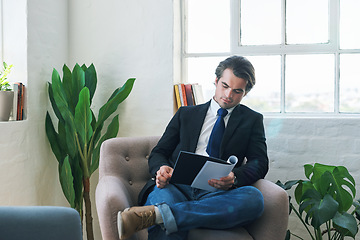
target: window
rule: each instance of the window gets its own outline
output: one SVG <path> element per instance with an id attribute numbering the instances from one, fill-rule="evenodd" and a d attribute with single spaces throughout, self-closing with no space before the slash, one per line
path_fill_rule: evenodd
<path id="1" fill-rule="evenodd" d="M 202 84 L 205 97 L 210 99 L 214 91 L 215 69 L 220 61 L 231 55 L 241 55 L 247 57 L 255 66 L 257 82 L 253 90 L 244 98 L 243 103 L 260 112 L 279 113 L 319 113 L 323 114 L 360 113 L 360 29 L 357 25 L 360 21 L 360 1 L 356 0 L 242 0 L 183 0 L 183 39 L 182 66 L 183 78 L 185 82 Z"/>
<path id="2" fill-rule="evenodd" d="M 0 62 L 2 65 L 3 59 L 3 8 L 2 4 L 3 6 L 2 0 L 0 0 Z"/>

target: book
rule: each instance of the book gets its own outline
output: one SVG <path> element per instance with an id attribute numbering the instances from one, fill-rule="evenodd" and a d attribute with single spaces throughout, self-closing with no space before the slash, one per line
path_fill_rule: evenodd
<path id="1" fill-rule="evenodd" d="M 177 109 L 179 109 L 181 107 L 181 103 L 179 91 L 179 86 L 175 84 L 174 86 L 174 90 L 176 105 Z"/>
<path id="2" fill-rule="evenodd" d="M 25 117 L 25 112 L 24 108 L 25 102 L 25 85 L 21 83 L 17 82 L 18 83 L 14 83 L 14 96 L 13 115 L 13 119 L 16 120 L 23 120 Z"/>
<path id="3" fill-rule="evenodd" d="M 194 97 L 195 105 L 196 105 L 200 104 L 205 103 L 204 97 L 203 94 L 202 86 L 198 84 L 193 84 L 192 86 Z"/>
<path id="4" fill-rule="evenodd" d="M 180 94 L 181 94 L 181 98 L 183 102 L 182 101 L 182 106 L 188 106 L 186 95 L 185 88 L 185 84 L 179 84 L 179 88 L 181 89 Z"/>
<path id="5" fill-rule="evenodd" d="M 13 103 L 12 116 L 12 120 L 17 120 L 17 116 L 18 102 L 18 96 L 19 86 L 16 82 L 13 86 L 14 96 Z"/>
<path id="6" fill-rule="evenodd" d="M 180 106 L 185 106 L 184 103 L 183 95 L 182 90 L 181 84 L 177 84 L 178 87 L 177 88 L 179 96 L 180 102 Z"/>
<path id="7" fill-rule="evenodd" d="M 191 106 L 195 105 L 193 94 L 192 88 L 192 84 L 186 84 L 184 85 L 185 89 L 185 94 L 187 102 L 188 107 L 189 106 Z"/>
<path id="8" fill-rule="evenodd" d="M 237 156 L 232 156 L 226 161 L 221 159 L 210 157 L 205 156 L 193 153 L 184 151 L 180 151 L 174 169 L 170 182 L 170 183 L 191 185 L 191 187 L 205 190 L 209 191 L 213 191 L 218 190 L 208 184 L 208 180 L 213 179 L 219 179 L 228 175 L 232 170 L 238 161 Z"/>

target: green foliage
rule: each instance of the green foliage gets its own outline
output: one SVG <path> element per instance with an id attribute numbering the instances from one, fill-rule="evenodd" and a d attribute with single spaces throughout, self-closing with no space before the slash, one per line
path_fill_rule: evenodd
<path id="1" fill-rule="evenodd" d="M 110 138 L 116 137 L 119 129 L 119 120 L 118 115 L 115 115 L 105 131 L 102 133 L 104 122 L 116 111 L 119 104 L 124 101 L 131 92 L 135 79 L 128 79 L 124 85 L 120 88 L 115 89 L 108 101 L 101 107 L 97 118 L 91 108 L 92 99 L 95 93 L 97 82 L 97 77 L 94 65 L 87 67 L 76 64 L 72 72 L 65 64 L 63 67 L 63 75 L 62 82 L 58 72 L 54 69 L 52 75 L 52 82 L 48 84 L 48 88 L 49 98 L 55 115 L 57 119 L 57 129 L 55 127 L 48 111 L 45 122 L 46 133 L 53 152 L 59 164 L 58 168 L 60 181 L 63 192 L 70 205 L 82 214 L 84 180 L 89 179 L 91 175 L 99 166 L 99 157 L 100 147 L 103 141 Z"/>
<path id="2" fill-rule="evenodd" d="M 7 65 L 4 61 L 3 63 L 3 69 L 5 69 L 1 72 L 0 73 L 0 91 L 10 91 L 11 89 L 11 87 L 8 81 L 6 81 L 7 77 L 10 72 L 13 65 Z"/>
<path id="3" fill-rule="evenodd" d="M 291 202 L 291 198 L 289 198 L 290 202 L 290 212 L 294 211 L 305 227 L 311 239 L 322 240 L 324 235 L 328 235 L 328 239 L 342 239 L 346 236 L 354 238 L 358 231 L 358 225 L 356 218 L 360 221 L 360 200 L 354 201 L 356 193 L 354 179 L 345 167 L 341 166 L 332 166 L 315 163 L 314 166 L 308 164 L 304 166 L 305 175 L 308 180 L 295 180 L 289 181 L 283 184 L 278 180 L 277 184 L 287 191 L 297 184 L 294 194 L 298 207 L 298 211 Z M 289 231 L 286 239 L 290 239 L 290 233 Z M 303 239 L 302 238 L 293 234 L 296 238 Z M 309 227 L 313 228 L 313 232 L 310 231 Z"/>

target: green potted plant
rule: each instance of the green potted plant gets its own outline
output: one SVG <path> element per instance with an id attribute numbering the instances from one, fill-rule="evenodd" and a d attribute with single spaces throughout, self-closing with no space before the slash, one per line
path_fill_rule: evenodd
<path id="1" fill-rule="evenodd" d="M 289 181 L 283 184 L 278 180 L 277 184 L 287 191 L 297 184 L 294 192 L 295 198 L 298 205 L 298 210 L 292 202 L 289 196 L 290 206 L 290 213 L 294 212 L 306 229 L 308 237 L 297 236 L 289 231 L 286 239 L 290 239 L 291 236 L 302 239 L 322 240 L 326 235 L 328 239 L 339 240 L 348 237 L 354 238 L 358 231 L 358 227 L 360 219 L 360 200 L 355 200 L 356 191 L 354 179 L 345 167 L 341 166 L 333 166 L 316 163 L 313 166 L 307 163 L 304 167 L 305 173 L 307 180 L 295 180 Z"/>
<path id="2" fill-rule="evenodd" d="M 119 125 L 118 114 L 113 117 L 106 130 L 103 129 L 104 123 L 116 110 L 119 104 L 127 98 L 131 91 L 135 80 L 134 78 L 129 78 L 122 87 L 115 89 L 109 99 L 100 109 L 96 118 L 91 106 L 93 97 L 95 93 L 97 82 L 97 77 L 95 68 L 93 64 L 88 67 L 84 65 L 80 66 L 76 64 L 72 72 L 65 64 L 63 67 L 63 77 L 61 82 L 59 74 L 54 68 L 52 75 L 52 82 L 48 84 L 48 92 L 50 101 L 55 115 L 57 119 L 57 131 L 48 112 L 45 121 L 46 133 L 53 152 L 59 164 L 58 166 L 60 183 L 64 194 L 71 207 L 77 209 L 83 221 L 83 202 L 85 205 L 85 212 L 87 239 L 94 240 L 93 234 L 91 208 L 90 195 L 90 178 L 92 174 L 99 166 L 99 155 L 100 147 L 103 141 L 117 136 Z"/>
<path id="3" fill-rule="evenodd" d="M 3 69 L 0 73 L 0 121 L 8 121 L 9 119 L 11 110 L 13 106 L 14 93 L 11 88 L 9 82 L 7 81 L 7 77 L 10 72 L 13 65 L 7 65 L 4 61 L 3 64 Z"/>

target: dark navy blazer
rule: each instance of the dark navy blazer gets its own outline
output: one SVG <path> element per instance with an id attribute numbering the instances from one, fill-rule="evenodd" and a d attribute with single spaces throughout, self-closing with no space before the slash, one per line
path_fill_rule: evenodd
<path id="1" fill-rule="evenodd" d="M 264 178 L 268 170 L 268 164 L 267 149 L 262 115 L 239 103 L 234 109 L 229 119 L 220 148 L 220 158 L 226 160 L 232 155 L 238 156 L 239 161 L 233 170 L 237 179 L 236 183 L 236 187 L 252 184 L 259 179 Z M 181 150 L 184 151 L 195 152 L 202 127 L 207 112 L 211 102 L 195 106 L 181 107 L 177 112 L 169 123 L 163 135 L 152 151 L 149 157 L 149 172 L 154 177 L 161 166 L 166 165 L 174 167 L 178 155 Z M 153 179 L 148 181 L 142 190 L 139 195 L 139 205 L 143 205 L 149 192 L 151 192 L 152 188 L 156 183 Z M 246 157 L 247 164 L 241 165 Z"/>

